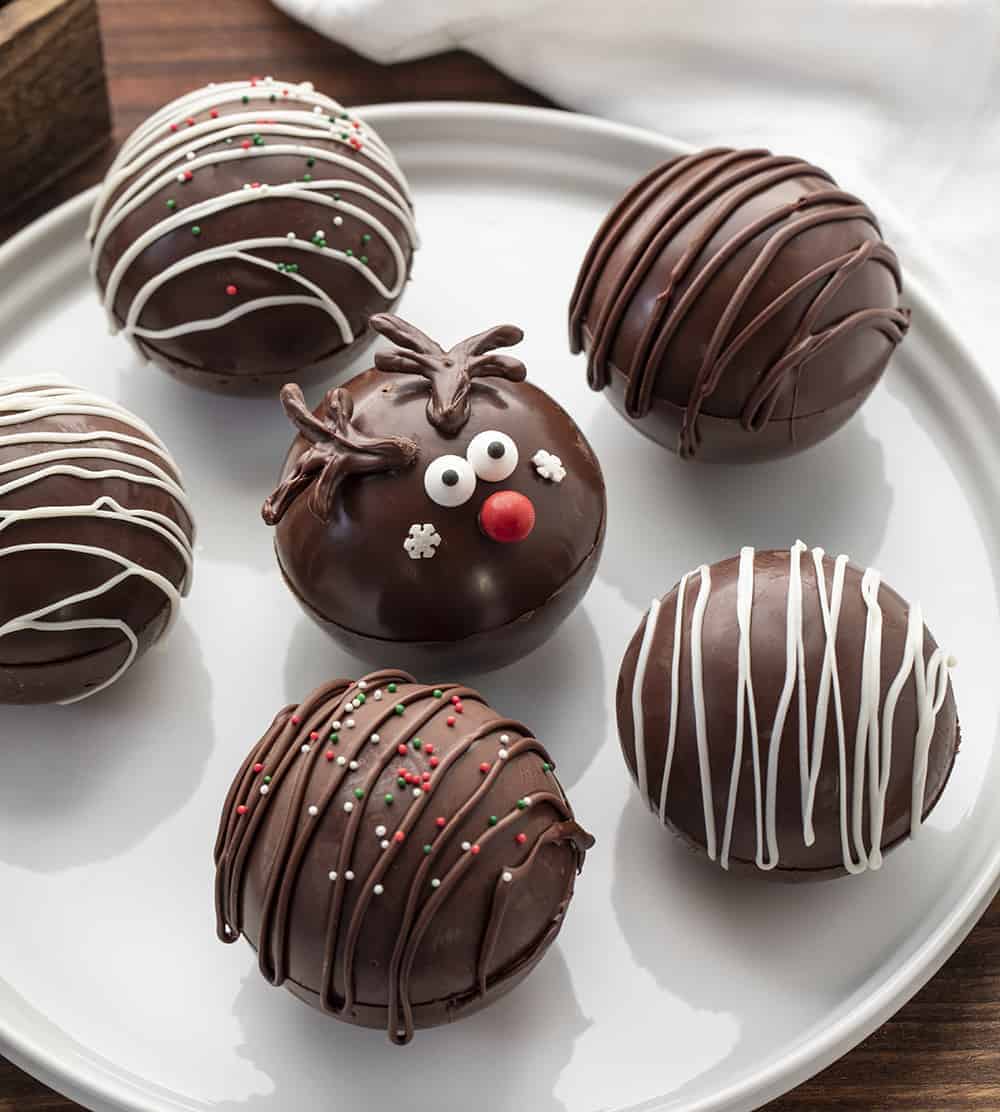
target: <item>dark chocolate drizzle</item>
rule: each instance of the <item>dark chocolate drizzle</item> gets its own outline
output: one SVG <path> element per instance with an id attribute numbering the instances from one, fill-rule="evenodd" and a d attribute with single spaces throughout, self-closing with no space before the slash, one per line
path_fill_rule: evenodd
<path id="1" fill-rule="evenodd" d="M 451 696 L 487 706 L 478 691 L 458 685 L 415 686 L 379 703 L 369 699 L 362 710 L 344 711 L 365 682 L 368 693 L 391 682 L 416 685 L 407 673 L 386 669 L 355 683 L 338 679 L 314 691 L 299 707 L 285 706 L 243 764 L 227 795 L 215 847 L 217 934 L 227 944 L 239 938 L 243 918 L 242 897 L 248 862 L 270 801 L 283 789 L 292 793 L 270 867 L 260 917 L 257 964 L 268 982 L 278 986 L 288 978 L 287 958 L 291 900 L 307 850 L 326 813 L 339 797 L 350 772 L 349 765 L 329 764 L 329 782 L 317 801 L 317 817 L 301 821 L 309 785 L 317 768 L 322 768 L 330 724 L 346 713 L 366 716 L 351 733 L 356 744 L 340 749 L 344 756 L 366 766 L 359 784 L 365 794 L 350 813 L 339 848 L 327 922 L 319 1001 L 321 1009 L 338 1016 L 355 1005 L 354 953 L 377 884 L 393 864 L 399 845 L 391 842 L 365 877 L 355 877 L 358 896 L 346 925 L 342 923 L 348 872 L 374 789 L 387 767 L 400 758 L 391 741 L 374 749 L 368 739 L 392 723 L 398 705 L 419 710 L 415 717 L 406 716 L 406 736 L 416 735 L 436 717 L 452 710 Z M 465 851 L 440 875 L 437 888 L 429 886 L 434 866 L 473 811 L 520 755 L 532 752 L 549 761 L 546 751 L 520 722 L 495 716 L 456 740 L 457 744 L 442 756 L 432 778 L 405 811 L 396 829 L 408 836 L 451 771 L 478 741 L 504 731 L 512 733 L 505 760 L 493 760 L 489 771 L 437 835 L 411 877 L 389 967 L 388 1034 L 393 1043 L 408 1043 L 414 1032 L 410 979 L 419 944 L 437 913 L 477 859 Z M 531 952 L 487 978 L 513 887 L 526 876 L 543 845 L 563 842 L 575 848 L 578 872 L 594 839 L 577 824 L 558 783 L 552 777 L 553 790 L 532 793 L 531 808 L 547 804 L 560 818 L 543 830 L 522 861 L 500 870 L 470 992 L 482 994 L 538 959 L 560 926 L 565 904 Z M 478 836 L 476 843 L 483 848 L 523 816 L 516 808 Z M 255 764 L 265 765 L 271 776 L 267 794 L 261 795 Z M 236 809 L 242 800 L 247 810 L 241 816 Z M 335 992 L 338 982 L 345 987 L 342 997 Z M 309 744 L 312 732 L 321 739 Z"/>
<path id="2" fill-rule="evenodd" d="M 886 307 L 859 310 L 817 331 L 815 327 L 823 311 L 854 271 L 870 262 L 886 266 L 901 289 L 901 276 L 895 254 L 884 242 L 864 241 L 855 249 L 825 262 L 784 290 L 735 335 L 731 334 L 741 311 L 785 246 L 802 232 L 822 224 L 861 219 L 880 231 L 875 215 L 860 199 L 839 189 L 827 173 L 794 157 L 775 156 L 766 150 L 733 151 L 717 147 L 674 160 L 652 171 L 629 191 L 603 222 L 585 257 L 570 304 L 570 348 L 576 353 L 584 347 L 584 325 L 591 334 L 587 380 L 595 391 L 608 385 L 610 353 L 634 296 L 665 247 L 693 219 L 710 210 L 710 218 L 674 265 L 667 286 L 659 293 L 628 366 L 620 368 L 628 380 L 624 407 L 631 418 L 643 418 L 651 410 L 658 373 L 675 332 L 715 275 L 753 238 L 769 233 L 756 258 L 717 320 L 686 404 L 678 452 L 683 456 L 693 456 L 699 443 L 698 415 L 726 370 L 744 347 L 785 304 L 815 284 L 818 290 L 795 332 L 746 400 L 740 419 L 745 430 L 758 431 L 767 423 L 790 381 L 825 347 L 855 329 L 876 328 L 896 345 L 909 326 L 909 311 Z M 803 175 L 828 180 L 832 187 L 804 195 L 795 202 L 779 206 L 736 232 L 696 269 L 696 261 L 734 212 L 775 185 Z M 657 219 L 636 246 L 598 320 L 587 317 L 595 289 L 615 248 L 651 204 L 661 204 Z M 678 178 L 710 161 L 679 189 L 674 187 Z"/>
<path id="3" fill-rule="evenodd" d="M 418 454 L 418 446 L 411 440 L 399 437 L 376 438 L 363 434 L 353 423 L 354 402 L 352 394 L 342 388 L 330 389 L 316 414 L 308 409 L 300 386 L 288 383 L 281 389 L 280 398 L 287 415 L 303 437 L 313 445 L 299 456 L 293 469 L 264 504 L 261 515 L 268 525 L 277 525 L 297 497 L 309 489 L 309 510 L 322 521 L 329 521 L 332 516 L 339 484 L 348 476 L 389 471 L 412 465 Z"/>
<path id="4" fill-rule="evenodd" d="M 509 355 L 497 354 L 494 349 L 518 344 L 523 338 L 523 331 L 515 325 L 499 325 L 468 338 L 446 351 L 415 326 L 392 314 L 376 314 L 369 319 L 370 327 L 391 340 L 402 350 L 375 353 L 375 365 L 380 370 L 421 376 L 427 380 L 430 390 L 427 408 L 427 420 L 445 436 L 456 436 L 469 420 L 472 383 L 473 379 L 493 376 L 512 381 L 524 381 L 527 371 L 521 361 Z"/>

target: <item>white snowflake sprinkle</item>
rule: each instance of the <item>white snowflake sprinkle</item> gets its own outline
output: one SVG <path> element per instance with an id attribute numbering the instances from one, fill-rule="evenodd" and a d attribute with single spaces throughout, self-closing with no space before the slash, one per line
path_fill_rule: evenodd
<path id="1" fill-rule="evenodd" d="M 260 795 L 264 795 L 268 794 L 269 790 L 269 786 L 265 784 L 260 787 Z"/>
<path id="2" fill-rule="evenodd" d="M 331 728 L 333 732 L 338 732 L 341 728 L 341 723 L 339 720 L 335 720 L 332 724 Z"/>
<path id="3" fill-rule="evenodd" d="M 409 533 L 403 544 L 404 549 L 412 559 L 431 558 L 436 554 L 437 547 L 441 542 L 441 537 L 432 524 L 426 523 L 424 524 L 412 524 L 409 529 Z"/>
<path id="4" fill-rule="evenodd" d="M 557 484 L 565 478 L 567 473 L 559 457 L 543 449 L 539 449 L 532 458 L 532 462 L 540 477 Z"/>
<path id="5" fill-rule="evenodd" d="M 370 738 L 370 742 L 373 744 L 378 744 L 380 740 L 380 735 L 377 733 L 373 733 Z"/>
<path id="6" fill-rule="evenodd" d="M 512 880 L 512 873 L 509 871 L 504 871 L 502 874 L 502 880 L 507 883 L 510 883 Z"/>
<path id="7" fill-rule="evenodd" d="M 375 828 L 375 833 L 377 837 L 382 838 L 386 835 L 387 829 L 384 825 L 380 825 Z"/>

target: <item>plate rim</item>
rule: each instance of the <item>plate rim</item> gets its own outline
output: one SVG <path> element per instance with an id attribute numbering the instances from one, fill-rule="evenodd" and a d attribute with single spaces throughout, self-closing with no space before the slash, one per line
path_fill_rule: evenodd
<path id="1" fill-rule="evenodd" d="M 731 1112 L 760 1106 L 812 1077 L 860 1043 L 921 989 L 938 971 L 968 935 L 1000 888 L 1000 843 L 966 893 L 905 962 L 834 1023 L 808 1041 L 781 1054 L 768 1065 L 710 1096 L 683 1105 L 685 1112 Z M 129 1077 L 116 1074 L 112 1062 L 104 1066 L 96 1055 L 80 1067 L 29 1034 L 19 1034 L 6 1016 L 0 1013 L 0 1053 L 41 1082 L 88 1107 L 125 1112 L 176 1112 L 201 1107 L 171 1093 L 166 1104 L 150 1092 L 140 1093 Z M 568 131 L 587 137 L 604 136 L 647 146 L 668 156 L 693 149 L 690 145 L 652 130 L 563 109 L 469 101 L 411 101 L 356 106 L 375 125 L 388 120 L 474 120 L 485 125 L 508 123 Z M 922 326 L 929 337 L 952 350 L 989 404 L 1000 409 L 1000 395 L 962 338 L 954 330 L 923 283 L 907 273 L 907 296 L 921 307 Z M 13 235 L 0 249 L 0 273 L 62 225 L 76 223 L 91 205 L 100 186 L 95 185 L 56 206 Z M 907 235 L 907 254 L 916 255 L 921 273 L 936 272 L 923 249 Z M 642 1106 L 648 1112 L 662 1112 L 679 1107 L 672 1098 L 656 1098 Z"/>

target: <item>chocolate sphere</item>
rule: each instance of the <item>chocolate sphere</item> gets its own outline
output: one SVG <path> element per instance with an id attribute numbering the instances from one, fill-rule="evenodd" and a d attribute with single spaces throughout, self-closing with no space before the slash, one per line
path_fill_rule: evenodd
<path id="1" fill-rule="evenodd" d="M 387 146 L 361 119 L 312 87 L 265 78 L 211 85 L 170 102 L 128 137 L 101 187 L 91 218 L 92 265 L 111 325 L 132 340 L 141 354 L 189 382 L 220 389 L 277 389 L 292 377 L 326 374 L 348 358 L 366 337 L 368 316 L 396 305 L 409 274 L 416 237 L 407 183 Z"/>
<path id="2" fill-rule="evenodd" d="M 73 702 L 94 694 L 116 681 L 168 628 L 191 581 L 193 519 L 176 463 L 148 425 L 120 406 L 54 376 L 0 380 L 0 703 Z"/>
<path id="3" fill-rule="evenodd" d="M 801 160 L 757 150 L 710 149 L 660 165 L 628 191 L 601 225 L 584 259 L 570 307 L 571 350 L 587 349 L 589 383 L 595 391 L 607 388 L 611 400 L 643 433 L 687 458 L 725 462 L 745 462 L 788 455 L 817 443 L 843 425 L 872 391 L 908 326 L 909 314 L 897 306 L 902 283 L 896 255 L 883 241 L 875 216 L 859 199 L 841 190 L 827 173 Z"/>
<path id="4" fill-rule="evenodd" d="M 399 317 L 378 316 L 371 325 L 397 343 L 400 349 L 376 354 L 376 366 L 329 394 L 311 413 L 294 385 L 281 398 L 300 434 L 288 454 L 278 489 L 264 506 L 264 520 L 276 525 L 275 546 L 283 576 L 307 613 L 356 655 L 369 659 L 390 653 L 405 663 L 459 664 L 471 668 L 493 668 L 527 653 L 548 638 L 586 592 L 596 569 L 605 529 L 605 492 L 599 464 L 579 428 L 552 398 L 526 381 L 524 364 L 493 349 L 520 341 L 520 329 L 499 325 L 446 351 Z"/>
<path id="5" fill-rule="evenodd" d="M 780 879 L 804 879 L 880 868 L 884 852 L 917 831 L 946 786 L 959 744 L 959 730 L 949 673 L 952 665 L 924 625 L 919 605 L 909 605 L 873 571 L 798 544 L 790 550 L 742 554 L 690 573 L 646 614 L 623 659 L 616 704 L 622 750 L 642 797 L 666 825 L 725 868 L 742 868 Z"/>
<path id="6" fill-rule="evenodd" d="M 226 798 L 215 851 L 218 930 L 223 942 L 245 935 L 267 980 L 343 1021 L 387 1030 L 392 1042 L 406 1043 L 417 1029 L 448 1023 L 489 1004 L 519 983 L 540 960 L 559 931 L 591 838 L 576 822 L 545 751 L 524 725 L 496 714 L 477 691 L 457 684 L 422 686 L 403 671 L 383 670 L 358 681 L 334 680 L 280 713 L 246 759 Z"/>

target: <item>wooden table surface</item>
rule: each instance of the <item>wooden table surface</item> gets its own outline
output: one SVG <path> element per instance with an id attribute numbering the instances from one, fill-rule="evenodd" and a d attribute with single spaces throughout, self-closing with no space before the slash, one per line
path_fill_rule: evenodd
<path id="1" fill-rule="evenodd" d="M 425 99 L 462 99 L 547 104 L 546 100 L 468 54 L 456 52 L 391 67 L 380 67 L 302 28 L 260 0 L 99 0 L 117 143 L 152 110 L 190 88 L 255 72 L 276 72 L 307 80 L 347 103 Z M 867 1041 L 810 1082 L 768 1106 L 768 1112 L 809 1112 L 832 1108 L 846 1112 L 998 1112 L 1000 1108 L 1000 896 L 964 944 L 925 989 Z M 0 1112 L 71 1112 L 79 1106 L 57 1096 L 0 1058 Z M 111 154 L 112 148 L 56 187 L 0 220 L 0 242 L 52 206 L 99 180 Z"/>

